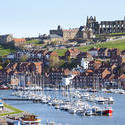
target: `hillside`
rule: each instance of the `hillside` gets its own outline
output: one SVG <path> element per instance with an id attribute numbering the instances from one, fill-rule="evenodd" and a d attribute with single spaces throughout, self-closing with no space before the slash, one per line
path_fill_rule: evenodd
<path id="1" fill-rule="evenodd" d="M 95 44 L 87 46 L 82 46 L 77 48 L 82 51 L 86 51 L 91 48 L 93 47 L 102 48 L 117 48 L 121 50 L 121 51 L 124 50 L 125 50 L 125 39 L 121 40 L 119 40 L 108 42 Z M 54 50 L 60 55 L 58 56 L 63 56 L 67 49 L 57 49 L 59 50 Z"/>
<path id="2" fill-rule="evenodd" d="M 10 53 L 15 51 L 15 49 L 11 47 L 7 46 L 0 45 L 0 56 L 4 56 L 10 54 Z"/>
<path id="3" fill-rule="evenodd" d="M 28 44 L 40 44 L 40 41 L 38 40 L 30 40 L 25 42 Z"/>
<path id="4" fill-rule="evenodd" d="M 93 47 L 102 48 L 117 48 L 121 50 L 121 51 L 124 50 L 125 50 L 125 39 L 121 40 L 119 40 L 108 42 L 95 44 L 93 45 L 81 47 L 78 48 L 83 51 L 87 51 L 89 49 Z"/>

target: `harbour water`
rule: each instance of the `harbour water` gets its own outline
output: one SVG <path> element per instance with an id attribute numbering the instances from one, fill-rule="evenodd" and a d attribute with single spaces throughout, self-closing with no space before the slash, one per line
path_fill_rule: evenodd
<path id="1" fill-rule="evenodd" d="M 33 113 L 40 117 L 42 121 L 43 124 L 47 122 L 47 120 L 56 122 L 57 125 L 61 124 L 62 125 L 124 125 L 125 121 L 125 95 L 115 94 L 111 93 L 113 94 L 106 94 L 107 96 L 111 96 L 115 99 L 115 103 L 112 106 L 112 107 L 114 111 L 112 116 L 81 116 L 70 114 L 64 111 L 58 110 L 60 109 L 56 109 L 52 106 L 48 106 L 47 104 L 36 103 L 32 103 L 30 100 L 29 102 L 25 101 L 7 101 L 5 102 L 15 107 L 28 112 Z M 11 97 L 12 90 L 0 90 L 0 97 Z M 47 91 L 46 94 L 55 96 L 57 97 L 58 95 L 58 98 L 61 97 L 61 93 L 60 93 L 56 91 Z"/>

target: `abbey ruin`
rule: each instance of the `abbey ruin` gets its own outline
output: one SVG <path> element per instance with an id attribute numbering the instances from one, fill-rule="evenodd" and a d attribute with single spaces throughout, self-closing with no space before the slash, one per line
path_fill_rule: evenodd
<path id="1" fill-rule="evenodd" d="M 124 16 L 124 20 L 120 20 L 110 21 L 101 21 L 100 23 L 97 21 L 95 15 L 94 17 L 90 16 L 92 17 L 87 17 L 86 26 L 86 27 L 91 28 L 94 34 L 98 34 L 113 33 L 121 33 L 125 32 L 125 18 Z"/>

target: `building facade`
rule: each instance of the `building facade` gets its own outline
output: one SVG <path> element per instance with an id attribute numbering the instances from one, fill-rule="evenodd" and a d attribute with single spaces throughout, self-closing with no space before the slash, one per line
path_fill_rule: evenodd
<path id="1" fill-rule="evenodd" d="M 0 43 L 5 44 L 12 42 L 13 42 L 13 38 L 14 39 L 12 35 L 11 34 L 8 34 L 4 35 L 0 35 Z"/>
<path id="2" fill-rule="evenodd" d="M 93 34 L 92 30 L 84 26 L 81 26 L 78 28 L 62 29 L 59 25 L 58 28 L 54 30 L 50 30 L 50 35 L 54 34 L 59 36 L 63 38 L 62 40 L 65 41 L 74 39 L 78 40 L 76 39 L 80 39 L 84 40 L 93 38 Z"/>
<path id="3" fill-rule="evenodd" d="M 89 29 L 90 27 L 94 33 L 97 34 L 112 33 L 121 33 L 125 32 L 125 16 L 123 20 L 108 21 L 103 21 L 99 22 L 97 21 L 95 15 L 94 17 L 90 16 L 92 17 L 87 17 L 86 25 Z"/>

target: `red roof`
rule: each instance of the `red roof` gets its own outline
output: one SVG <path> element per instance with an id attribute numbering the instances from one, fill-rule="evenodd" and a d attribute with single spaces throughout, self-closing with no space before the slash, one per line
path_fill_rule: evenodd
<path id="1" fill-rule="evenodd" d="M 26 42 L 25 38 L 14 38 L 14 42 Z"/>
<path id="2" fill-rule="evenodd" d="M 92 72 L 91 73 L 94 71 L 90 70 L 87 70 L 88 73 Z"/>
<path id="3" fill-rule="evenodd" d="M 123 79 L 125 79 L 125 74 L 123 74 L 118 78 L 122 80 Z"/>
<path id="4" fill-rule="evenodd" d="M 51 52 L 50 56 L 58 56 L 57 52 L 53 51 L 54 52 Z"/>

